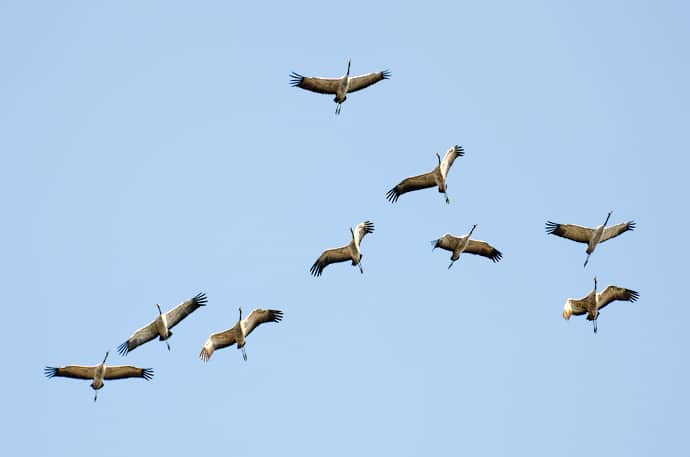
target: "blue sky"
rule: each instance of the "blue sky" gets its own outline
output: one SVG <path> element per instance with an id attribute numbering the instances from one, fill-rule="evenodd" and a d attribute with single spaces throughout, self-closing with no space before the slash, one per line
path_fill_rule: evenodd
<path id="1" fill-rule="evenodd" d="M 287 4 L 147 2 L 7 2 L 0 4 L 0 166 L 3 209 L 1 281 L 5 307 L 2 435 L 7 455 L 120 455 L 132 448 L 144 454 L 323 455 L 676 455 L 685 447 L 689 407 L 687 358 L 689 313 L 685 297 L 688 209 L 689 10 L 683 2 L 426 2 L 415 7 L 360 2 Z M 155 368 L 154 380 L 109 381 L 94 405 L 88 381 L 43 378 L 44 365 L 93 364 L 156 315 L 156 303 L 167 309 L 203 290 L 210 302 L 176 327 L 169 352 L 156 340 L 122 358 L 114 352 L 108 361 Z M 206 365 L 197 358 L 206 336 L 235 324 L 238 306 L 282 308 L 284 322 L 259 327 L 248 339 L 246 364 L 234 348 L 218 351 Z M 348 97 L 338 118 L 332 98 L 289 87 L 289 73 L 340 77 L 350 58 L 353 75 L 390 68 L 392 78 Z M 611 209 L 613 223 L 635 219 L 637 229 L 599 247 L 584 270 L 585 246 L 544 234 L 545 220 L 596 226 Z M 612 283 L 640 291 L 638 303 L 613 303 L 602 312 L 597 336 L 584 318 L 561 319 L 565 298 L 587 295 L 596 274 L 602 287 Z M 434 189 L 403 195 L 395 205 L 386 201 L 384 193 L 404 177 L 432 170 L 438 153 L 456 143 L 466 148 L 448 176 L 449 206 Z M 307 270 L 324 249 L 347 243 L 350 228 L 368 218 L 377 228 L 363 243 L 365 275 L 347 264 L 331 265 L 317 280 Z M 447 270 L 449 252 L 431 250 L 428 242 L 447 232 L 463 234 L 476 222 L 475 235 L 504 252 L 500 264 L 468 255 Z"/>

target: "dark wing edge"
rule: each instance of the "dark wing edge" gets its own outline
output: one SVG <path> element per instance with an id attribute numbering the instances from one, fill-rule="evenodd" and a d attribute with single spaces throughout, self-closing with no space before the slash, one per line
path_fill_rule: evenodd
<path id="1" fill-rule="evenodd" d="M 293 87 L 299 87 L 300 85 L 303 81 L 305 77 L 295 72 L 291 72 L 290 75 L 290 85 Z"/>
<path id="2" fill-rule="evenodd" d="M 52 378 L 56 376 L 58 368 L 57 367 L 53 367 L 47 366 L 44 369 L 44 375 L 48 378 Z"/>
<path id="3" fill-rule="evenodd" d="M 127 356 L 130 349 L 129 346 L 129 339 L 118 346 L 117 349 L 118 353 L 122 356 Z"/>
<path id="4" fill-rule="evenodd" d="M 545 229 L 547 234 L 552 234 L 557 235 L 556 231 L 557 231 L 560 225 L 561 224 L 550 221 L 547 221 L 546 224 Z"/>
<path id="5" fill-rule="evenodd" d="M 374 84 L 382 80 L 390 78 L 391 74 L 390 70 L 387 69 L 379 72 L 375 72 L 367 74 L 355 76 L 350 79 L 350 86 L 347 93 L 352 93 L 361 90 Z"/>

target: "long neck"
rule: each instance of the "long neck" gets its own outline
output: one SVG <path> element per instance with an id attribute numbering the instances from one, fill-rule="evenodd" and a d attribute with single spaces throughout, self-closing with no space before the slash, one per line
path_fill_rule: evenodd
<path id="1" fill-rule="evenodd" d="M 606 226 L 612 213 L 610 212 L 609 212 L 605 221 L 603 225 L 604 226 Z"/>

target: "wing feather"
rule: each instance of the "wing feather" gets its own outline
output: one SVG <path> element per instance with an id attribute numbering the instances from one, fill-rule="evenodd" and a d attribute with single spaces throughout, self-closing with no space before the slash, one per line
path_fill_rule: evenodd
<path id="1" fill-rule="evenodd" d="M 448 150 L 445 156 L 440 165 L 440 170 L 442 175 L 444 179 L 447 177 L 449 170 L 453 164 L 456 158 L 464 156 L 464 150 L 462 146 L 455 145 Z"/>
<path id="2" fill-rule="evenodd" d="M 635 226 L 635 221 L 629 221 L 617 225 L 611 226 L 605 228 L 601 238 L 600 242 L 603 242 L 607 240 L 615 237 L 629 230 L 634 230 Z"/>
<path id="3" fill-rule="evenodd" d="M 272 322 L 280 322 L 283 317 L 283 312 L 279 310 L 269 309 L 255 309 L 241 322 L 244 329 L 245 336 L 248 336 L 255 328 L 263 323 Z"/>
<path id="4" fill-rule="evenodd" d="M 465 249 L 464 253 L 465 252 L 472 254 L 480 255 L 488 258 L 494 262 L 500 261 L 502 257 L 502 253 L 488 243 L 484 241 L 478 240 L 474 240 L 470 239 L 468 244 Z"/>
<path id="5" fill-rule="evenodd" d="M 109 380 L 129 378 L 135 378 L 133 377 L 143 378 L 149 381 L 153 376 L 153 369 L 149 368 L 140 368 L 128 365 L 122 366 L 110 366 L 106 365 L 105 368 L 104 379 Z"/>
<path id="6" fill-rule="evenodd" d="M 231 346 L 237 342 L 236 332 L 237 326 L 225 331 L 211 334 L 205 343 L 200 353 L 200 358 L 206 362 L 210 359 L 215 350 Z"/>
<path id="7" fill-rule="evenodd" d="M 66 377 L 78 379 L 93 379 L 95 372 L 96 366 L 87 366 L 69 365 L 62 367 L 45 367 L 44 373 L 48 378 L 57 377 Z"/>
<path id="8" fill-rule="evenodd" d="M 117 350 L 121 355 L 125 356 L 137 347 L 153 339 L 159 335 L 155 320 L 145 326 L 137 330 L 124 342 L 118 346 Z"/>
<path id="9" fill-rule="evenodd" d="M 573 299 L 571 298 L 567 299 L 566 304 L 564 307 L 564 311 L 570 310 L 572 314 L 577 316 L 586 314 L 588 311 L 589 296 L 581 299 Z"/>
<path id="10" fill-rule="evenodd" d="M 440 248 L 451 252 L 455 250 L 460 242 L 464 237 L 457 237 L 453 235 L 449 234 L 445 234 L 440 238 L 436 240 L 431 241 L 433 248 Z"/>
<path id="11" fill-rule="evenodd" d="M 370 221 L 367 220 L 358 224 L 353 232 L 354 234 L 354 239 L 356 244 L 361 244 L 361 241 L 365 235 L 374 232 L 374 224 Z"/>
<path id="12" fill-rule="evenodd" d="M 311 274 L 315 276 L 320 276 L 326 266 L 330 264 L 352 260 L 352 255 L 348 245 L 339 248 L 335 248 L 324 251 L 314 263 L 310 269 Z"/>
<path id="13" fill-rule="evenodd" d="M 207 302 L 206 294 L 202 292 L 193 297 L 181 303 L 171 310 L 166 313 L 166 317 L 168 328 L 172 328 L 187 316 L 197 309 L 201 306 L 205 306 Z"/>
<path id="14" fill-rule="evenodd" d="M 408 192 L 419 190 L 436 186 L 437 184 L 433 171 L 427 173 L 407 178 L 403 180 L 393 188 L 387 192 L 386 197 L 392 203 L 396 202 L 401 195 Z"/>
<path id="15" fill-rule="evenodd" d="M 584 243 L 588 243 L 592 236 L 594 229 L 572 224 L 559 224 L 551 221 L 547 221 L 546 226 L 546 232 L 578 242 Z"/>
<path id="16" fill-rule="evenodd" d="M 294 72 L 290 73 L 290 82 L 291 86 L 300 88 L 314 92 L 325 94 L 336 94 L 341 78 L 329 78 L 307 77 Z"/>
<path id="17" fill-rule="evenodd" d="M 602 309 L 613 301 L 624 301 L 635 302 L 639 297 L 639 293 L 633 290 L 611 285 L 609 285 L 606 289 L 599 294 L 598 301 L 599 304 L 598 309 Z"/>
<path id="18" fill-rule="evenodd" d="M 350 82 L 348 90 L 348 93 L 355 92 L 359 90 L 363 89 L 384 79 L 389 79 L 391 75 L 390 70 L 383 70 L 385 71 L 374 72 L 366 74 L 353 77 L 350 78 Z"/>

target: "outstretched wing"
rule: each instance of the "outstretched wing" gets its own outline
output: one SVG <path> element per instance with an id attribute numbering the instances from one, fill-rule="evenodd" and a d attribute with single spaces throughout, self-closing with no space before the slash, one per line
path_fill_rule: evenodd
<path id="1" fill-rule="evenodd" d="M 181 303 L 171 310 L 166 313 L 166 317 L 168 328 L 172 328 L 176 325 L 183 319 L 201 306 L 205 306 L 207 302 L 207 298 L 205 293 L 201 292 L 194 297 Z"/>
<path id="2" fill-rule="evenodd" d="M 95 372 L 96 366 L 86 366 L 68 365 L 70 366 L 58 367 L 45 367 L 44 373 L 48 378 L 57 377 L 66 377 L 78 379 L 93 379 Z"/>
<path id="3" fill-rule="evenodd" d="M 639 297 L 639 293 L 633 290 L 628 289 L 611 285 L 609 285 L 606 289 L 599 294 L 598 301 L 598 310 L 603 308 L 613 301 L 624 301 L 635 302 Z"/>
<path id="4" fill-rule="evenodd" d="M 462 239 L 464 237 L 457 237 L 453 235 L 449 234 L 445 234 L 440 238 L 436 240 L 431 241 L 433 248 L 440 248 L 449 251 L 453 251 L 457 248 L 458 244 Z"/>
<path id="5" fill-rule="evenodd" d="M 291 80 L 290 81 L 291 86 L 300 88 L 314 92 L 325 94 L 336 94 L 340 79 L 311 77 L 306 77 L 293 72 L 290 75 Z"/>
<path id="6" fill-rule="evenodd" d="M 422 189 L 433 187 L 437 185 L 433 172 L 427 173 L 412 177 L 409 177 L 403 180 L 393 188 L 387 192 L 386 197 L 392 203 L 396 202 L 401 195 L 405 193 Z"/>
<path id="7" fill-rule="evenodd" d="M 475 240 L 470 239 L 468 244 L 464 252 L 483 256 L 490 259 L 494 262 L 500 261 L 502 257 L 502 253 L 485 241 Z"/>
<path id="8" fill-rule="evenodd" d="M 118 346 L 117 350 L 121 355 L 126 356 L 128 352 L 133 350 L 137 347 L 153 339 L 159 335 L 155 320 L 147 325 L 137 330 L 124 342 Z"/>
<path id="9" fill-rule="evenodd" d="M 272 322 L 280 322 L 283 317 L 283 312 L 279 310 L 267 309 L 254 309 L 241 323 L 244 329 L 245 336 L 249 335 L 255 328 L 263 323 Z"/>
<path id="10" fill-rule="evenodd" d="M 559 224 L 551 221 L 547 221 L 546 226 L 546 233 L 552 234 L 572 240 L 577 242 L 588 243 L 592 236 L 594 229 L 572 224 Z"/>
<path id="11" fill-rule="evenodd" d="M 209 360 L 215 350 L 230 346 L 236 343 L 237 339 L 235 331 L 236 327 L 230 329 L 222 332 L 211 334 L 205 343 L 200 353 L 200 358 L 205 362 Z"/>
<path id="12" fill-rule="evenodd" d="M 444 180 L 447 176 L 449 171 L 456 158 L 460 157 L 464 155 L 464 150 L 462 146 L 455 145 L 448 150 L 445 156 L 440 165 L 440 170 Z"/>
<path id="13" fill-rule="evenodd" d="M 373 233 L 374 229 L 374 224 L 370 221 L 364 221 L 357 225 L 353 232 L 353 236 L 356 244 L 359 245 L 361 241 L 366 234 Z"/>
<path id="14" fill-rule="evenodd" d="M 389 79 L 391 75 L 390 70 L 385 70 L 383 71 L 370 73 L 353 77 L 350 78 L 350 82 L 348 90 L 348 93 L 354 92 L 363 89 L 384 79 Z"/>
<path id="15" fill-rule="evenodd" d="M 570 311 L 570 314 L 579 316 L 587 313 L 588 312 L 589 296 L 581 299 L 574 299 L 568 298 L 564 307 L 564 312 Z"/>
<path id="16" fill-rule="evenodd" d="M 133 377 L 143 378 L 149 381 L 153 376 L 153 369 L 149 368 L 140 368 L 132 366 L 110 366 L 106 365 L 104 375 L 104 379 L 109 380 L 129 378 L 135 378 Z"/>
<path id="17" fill-rule="evenodd" d="M 607 240 L 615 237 L 629 230 L 634 230 L 635 226 L 635 221 L 629 221 L 627 222 L 608 227 L 604 229 L 600 242 L 603 242 Z"/>
<path id="18" fill-rule="evenodd" d="M 322 273 L 324 268 L 330 264 L 352 260 L 351 252 L 348 246 L 326 250 L 320 256 L 314 263 L 310 269 L 311 274 L 315 276 L 320 276 Z"/>

